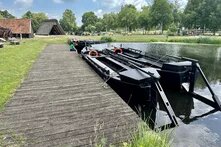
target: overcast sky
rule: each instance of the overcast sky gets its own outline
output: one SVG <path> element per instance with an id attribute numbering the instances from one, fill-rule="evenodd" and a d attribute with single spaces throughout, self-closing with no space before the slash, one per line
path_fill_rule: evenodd
<path id="1" fill-rule="evenodd" d="M 44 12 L 49 18 L 53 18 L 60 19 L 65 9 L 70 9 L 74 12 L 77 19 L 77 24 L 81 26 L 81 18 L 83 14 L 84 13 L 88 11 L 94 11 L 96 15 L 101 17 L 104 13 L 115 12 L 119 12 L 121 6 L 125 4 L 131 4 L 135 5 L 138 10 L 140 10 L 142 6 L 148 5 L 153 0 L 0 0 L 0 9 L 3 10 L 7 10 L 15 16 L 19 18 L 20 17 L 26 12 L 29 10 L 33 12 Z M 180 2 L 181 7 L 185 6 L 187 0 L 176 0 Z"/>

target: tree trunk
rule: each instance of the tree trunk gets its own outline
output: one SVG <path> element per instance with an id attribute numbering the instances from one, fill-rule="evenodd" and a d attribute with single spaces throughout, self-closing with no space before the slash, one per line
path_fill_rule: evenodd
<path id="1" fill-rule="evenodd" d="M 161 23 L 161 34 L 163 34 L 163 23 Z"/>
<path id="2" fill-rule="evenodd" d="M 216 33 L 216 30 L 214 30 L 213 33 L 214 37 Z"/>

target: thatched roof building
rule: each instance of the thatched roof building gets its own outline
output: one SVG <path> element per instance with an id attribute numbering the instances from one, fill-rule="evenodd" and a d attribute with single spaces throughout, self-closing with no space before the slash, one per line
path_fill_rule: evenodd
<path id="1" fill-rule="evenodd" d="M 43 22 L 42 23 L 36 33 L 38 35 L 65 35 L 65 33 L 63 29 L 60 25 L 56 19 L 48 19 L 50 20 L 46 20 Z"/>
<path id="2" fill-rule="evenodd" d="M 11 30 L 13 38 L 14 37 L 20 37 L 22 34 L 22 37 L 26 38 L 30 38 L 33 37 L 33 31 L 31 21 L 31 19 L 0 19 L 0 27 L 5 28 L 7 28 Z"/>

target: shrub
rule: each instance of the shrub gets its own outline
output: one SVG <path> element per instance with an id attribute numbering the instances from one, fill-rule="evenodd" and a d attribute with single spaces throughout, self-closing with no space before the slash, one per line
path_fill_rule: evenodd
<path id="1" fill-rule="evenodd" d="M 73 39 L 69 38 L 68 37 L 67 44 L 70 45 Z"/>
<path id="2" fill-rule="evenodd" d="M 102 36 L 100 40 L 102 41 L 109 42 L 113 42 L 113 39 L 110 37 L 103 36 L 103 38 Z"/>
<path id="3" fill-rule="evenodd" d="M 132 139 L 129 143 L 125 142 L 123 143 L 123 147 L 170 147 L 171 143 L 169 139 L 169 134 L 164 132 L 155 132 L 148 127 L 145 123 L 140 123 L 138 127 L 138 130 L 133 134 Z"/>
<path id="4" fill-rule="evenodd" d="M 177 28 L 175 24 L 171 24 L 167 32 L 167 35 L 170 36 L 175 36 L 177 33 Z"/>

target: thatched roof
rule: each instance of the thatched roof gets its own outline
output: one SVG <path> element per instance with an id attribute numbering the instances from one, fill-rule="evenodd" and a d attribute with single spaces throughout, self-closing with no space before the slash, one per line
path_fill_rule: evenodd
<path id="1" fill-rule="evenodd" d="M 7 28 L 11 30 L 13 34 L 32 34 L 32 30 L 31 21 L 30 19 L 0 19 L 0 27 Z"/>
<path id="2" fill-rule="evenodd" d="M 46 20 L 43 22 L 42 23 L 36 33 L 38 35 L 65 35 L 65 33 L 63 29 L 60 25 L 56 19 L 48 19 L 50 20 Z"/>

